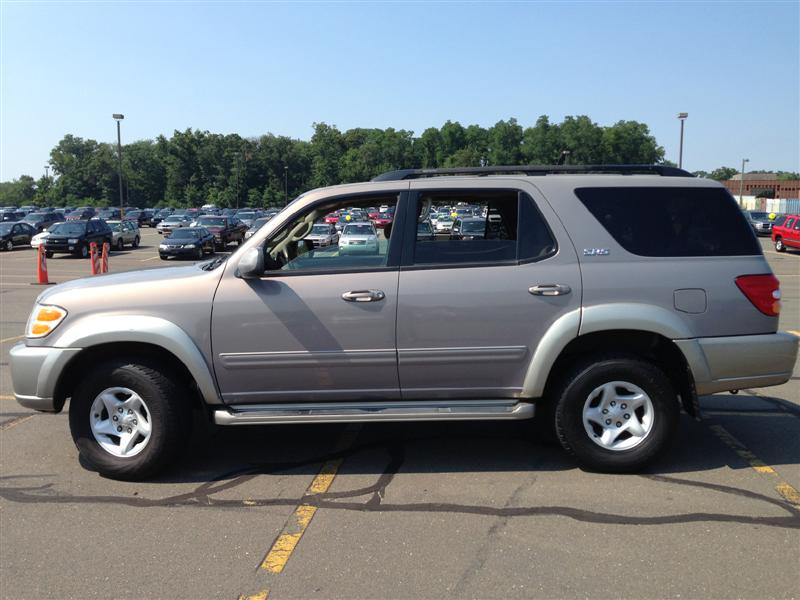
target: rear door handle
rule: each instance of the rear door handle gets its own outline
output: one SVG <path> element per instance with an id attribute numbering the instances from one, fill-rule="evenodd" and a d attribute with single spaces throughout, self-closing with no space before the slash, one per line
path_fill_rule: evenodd
<path id="1" fill-rule="evenodd" d="M 568 285 L 560 284 L 543 284 L 530 287 L 528 291 L 530 294 L 540 296 L 562 296 L 571 293 L 571 289 Z"/>
<path id="2" fill-rule="evenodd" d="M 363 290 L 359 291 L 350 291 L 342 294 L 342 299 L 349 302 L 369 302 L 380 301 L 385 298 L 385 292 L 378 290 Z"/>

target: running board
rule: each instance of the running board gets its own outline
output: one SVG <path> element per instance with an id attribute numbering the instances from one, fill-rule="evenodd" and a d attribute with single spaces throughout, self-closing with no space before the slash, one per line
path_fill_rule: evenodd
<path id="1" fill-rule="evenodd" d="M 457 401 L 402 401 L 368 402 L 288 403 L 232 406 L 214 411 L 214 422 L 219 425 L 296 424 L 304 423 L 420 421 L 459 420 L 509 420 L 528 419 L 534 417 L 534 407 L 532 403 L 513 400 L 461 400 Z"/>

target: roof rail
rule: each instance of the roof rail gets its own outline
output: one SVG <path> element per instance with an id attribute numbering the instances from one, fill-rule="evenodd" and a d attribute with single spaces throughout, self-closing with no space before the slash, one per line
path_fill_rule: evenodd
<path id="1" fill-rule="evenodd" d="M 468 175 L 477 176 L 500 175 L 526 175 L 579 174 L 621 174 L 625 175 L 642 174 L 658 175 L 668 177 L 695 177 L 690 173 L 682 169 L 664 165 L 631 164 L 627 165 L 534 165 L 450 168 L 426 169 L 404 169 L 387 172 L 373 178 L 372 182 L 415 179 L 444 176 Z"/>

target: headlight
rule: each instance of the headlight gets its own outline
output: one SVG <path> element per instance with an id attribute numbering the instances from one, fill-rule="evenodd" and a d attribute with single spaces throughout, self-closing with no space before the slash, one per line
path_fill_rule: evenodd
<path id="1" fill-rule="evenodd" d="M 186 244 L 182 247 L 191 249 L 196 248 L 196 245 L 194 244 Z"/>
<path id="2" fill-rule="evenodd" d="M 159 247 L 159 249 L 167 249 L 168 247 L 168 245 L 166 244 L 160 244 Z"/>
<path id="3" fill-rule="evenodd" d="M 31 338 L 40 338 L 45 336 L 54 330 L 67 315 L 67 311 L 57 306 L 49 305 L 42 305 L 36 304 L 31 314 L 28 321 L 26 329 L 26 337 Z"/>
<path id="4" fill-rule="evenodd" d="M 68 243 L 71 244 L 77 244 L 79 241 L 79 239 L 75 238 L 70 238 L 72 239 L 68 239 Z"/>

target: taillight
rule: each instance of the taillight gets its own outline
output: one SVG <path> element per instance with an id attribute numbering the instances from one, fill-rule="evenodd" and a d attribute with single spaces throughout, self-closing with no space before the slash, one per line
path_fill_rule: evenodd
<path id="1" fill-rule="evenodd" d="M 760 275 L 745 275 L 737 277 L 735 280 L 736 285 L 748 299 L 759 311 L 768 316 L 779 316 L 781 306 L 780 299 L 781 297 L 779 280 L 773 274 L 762 274 Z"/>

